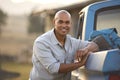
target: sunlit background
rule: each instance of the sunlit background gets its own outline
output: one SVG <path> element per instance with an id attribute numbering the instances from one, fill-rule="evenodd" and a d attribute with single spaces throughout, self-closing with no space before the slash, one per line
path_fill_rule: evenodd
<path id="1" fill-rule="evenodd" d="M 76 3 L 83 1 L 88 1 L 86 0 L 0 0 L 0 5 L 1 9 L 2 9 L 9 14 L 13 15 L 11 14 L 17 15 L 26 14 L 30 13 L 32 9 L 39 8 L 41 9 L 52 8 L 63 6 L 64 6 Z"/>
<path id="2" fill-rule="evenodd" d="M 64 9 L 70 12 L 72 16 L 73 22 L 73 30 L 72 28 L 70 32 L 72 36 L 73 35 L 75 34 L 75 30 L 77 26 L 77 23 L 79 15 L 78 14 L 81 9 L 89 4 L 100 0 L 0 0 L 0 80 L 28 80 L 31 67 L 32 67 L 31 59 L 32 53 L 32 49 L 33 43 L 36 37 L 53 28 L 52 20 L 56 11 L 63 9 Z"/>

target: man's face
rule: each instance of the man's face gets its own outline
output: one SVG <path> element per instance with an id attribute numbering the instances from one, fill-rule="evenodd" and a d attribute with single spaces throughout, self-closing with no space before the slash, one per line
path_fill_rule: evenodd
<path id="1" fill-rule="evenodd" d="M 69 31 L 71 26 L 71 17 L 68 15 L 64 13 L 60 14 L 58 16 L 54 21 L 55 28 L 56 34 L 63 36 L 66 36 L 66 33 L 67 35 Z"/>

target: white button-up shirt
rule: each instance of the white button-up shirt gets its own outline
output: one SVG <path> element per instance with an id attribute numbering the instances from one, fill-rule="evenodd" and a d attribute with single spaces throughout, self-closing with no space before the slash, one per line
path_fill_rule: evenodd
<path id="1" fill-rule="evenodd" d="M 67 73 L 58 73 L 59 69 L 61 63 L 67 63 L 65 64 L 73 63 L 74 61 L 74 55 L 76 52 L 76 50 L 84 48 L 89 42 L 87 41 L 82 41 L 78 39 L 73 38 L 69 35 L 66 36 L 65 44 L 63 48 L 60 43 L 57 39 L 54 33 L 54 29 L 52 29 L 52 30 L 40 36 L 35 40 L 33 48 L 33 55 L 32 57 L 33 67 L 30 74 L 30 80 L 70 80 L 71 78 L 71 72 Z"/>

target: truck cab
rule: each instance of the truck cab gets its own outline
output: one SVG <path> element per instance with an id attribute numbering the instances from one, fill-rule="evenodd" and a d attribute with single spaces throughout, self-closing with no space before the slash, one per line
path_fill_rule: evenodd
<path id="1" fill-rule="evenodd" d="M 106 0 L 108 1 L 103 1 L 94 3 L 89 5 L 80 11 L 79 16 L 78 26 L 78 30 L 77 33 L 76 38 L 81 38 L 83 40 L 88 40 L 89 38 L 90 32 L 92 32 L 94 30 L 98 30 L 106 28 L 113 28 L 113 27 L 117 29 L 119 35 L 120 37 L 120 0 Z"/>
<path id="2" fill-rule="evenodd" d="M 110 28 L 116 28 L 117 32 L 118 32 L 118 36 L 120 36 L 120 0 L 104 0 L 106 1 L 102 1 L 91 4 L 82 9 L 79 13 L 78 27 L 76 35 L 76 38 L 84 40 L 89 40 L 90 34 L 92 32 L 95 30 L 100 30 Z M 78 77 L 78 80 L 120 80 L 120 49 L 113 49 L 109 50 L 99 51 L 98 52 L 90 54 L 90 55 L 86 63 L 85 67 L 81 68 L 75 72 L 74 73 L 74 70 L 72 74 Z M 76 74 L 78 75 L 75 75 Z"/>

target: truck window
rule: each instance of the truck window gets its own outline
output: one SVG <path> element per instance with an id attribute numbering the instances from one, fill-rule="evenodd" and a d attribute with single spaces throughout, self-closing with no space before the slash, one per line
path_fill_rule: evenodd
<path id="1" fill-rule="evenodd" d="M 81 12 L 79 17 L 78 24 L 77 32 L 76 37 L 77 38 L 81 39 L 82 35 L 82 31 L 84 19 L 84 14 L 85 13 Z"/>
<path id="2" fill-rule="evenodd" d="M 106 28 L 116 28 L 118 32 L 119 37 L 120 35 L 120 8 L 118 9 L 119 8 L 116 9 L 114 8 L 111 10 L 112 9 L 108 10 L 103 11 L 103 10 L 97 14 L 96 25 L 96 30 L 100 30 Z"/>

